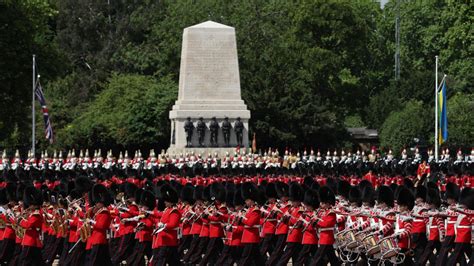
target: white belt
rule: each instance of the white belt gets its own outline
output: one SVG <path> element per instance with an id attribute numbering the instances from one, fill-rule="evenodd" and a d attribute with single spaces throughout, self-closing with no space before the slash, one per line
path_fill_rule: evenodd
<path id="1" fill-rule="evenodd" d="M 244 228 L 254 228 L 258 229 L 259 227 L 259 225 L 251 226 L 244 225 Z"/>
<path id="2" fill-rule="evenodd" d="M 320 232 L 325 231 L 334 231 L 334 228 L 320 228 L 319 230 Z"/>
<path id="3" fill-rule="evenodd" d="M 436 226 L 431 226 L 428 228 L 433 229 L 439 228 Z"/>
<path id="4" fill-rule="evenodd" d="M 460 225 L 455 227 L 458 229 L 471 229 L 471 226 L 464 225 Z"/>
<path id="5" fill-rule="evenodd" d="M 424 222 L 424 220 L 422 219 L 415 219 L 412 221 L 417 222 Z"/>
<path id="6" fill-rule="evenodd" d="M 446 223 L 451 224 L 455 224 L 457 222 L 455 221 L 449 221 Z"/>

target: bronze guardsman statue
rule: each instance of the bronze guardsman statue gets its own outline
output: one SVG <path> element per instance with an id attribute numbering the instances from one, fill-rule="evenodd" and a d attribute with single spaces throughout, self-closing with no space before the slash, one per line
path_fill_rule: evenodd
<path id="1" fill-rule="evenodd" d="M 187 117 L 187 121 L 185 122 L 184 127 L 186 134 L 186 140 L 187 142 L 186 147 L 191 147 L 192 145 L 192 137 L 194 129 L 194 126 L 192 122 L 190 117 Z"/>
<path id="2" fill-rule="evenodd" d="M 209 126 L 210 132 L 210 142 L 211 146 L 216 147 L 218 144 L 218 135 L 219 125 L 216 119 L 216 117 L 213 117 Z"/>
<path id="3" fill-rule="evenodd" d="M 234 130 L 236 135 L 237 143 L 237 144 L 239 147 L 242 146 L 243 133 L 244 127 L 243 123 L 242 122 L 240 117 L 237 117 L 237 121 L 235 121 L 234 126 Z"/>
<path id="4" fill-rule="evenodd" d="M 225 117 L 223 122 L 222 125 L 222 131 L 224 136 L 224 140 L 225 146 L 229 146 L 230 140 L 230 133 L 232 126 L 230 122 L 228 121 L 228 117 Z"/>
<path id="5" fill-rule="evenodd" d="M 198 123 L 197 121 L 197 125 L 198 139 L 199 144 L 201 147 L 205 145 L 204 144 L 205 132 L 207 127 L 204 121 L 203 122 L 203 117 L 200 117 Z"/>

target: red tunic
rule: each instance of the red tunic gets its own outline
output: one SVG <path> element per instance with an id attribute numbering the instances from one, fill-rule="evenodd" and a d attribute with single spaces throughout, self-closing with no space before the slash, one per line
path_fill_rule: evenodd
<path id="1" fill-rule="evenodd" d="M 412 221 L 403 217 L 399 215 L 397 215 L 396 219 L 396 223 L 395 234 L 398 235 L 398 240 L 399 238 L 398 244 L 399 248 L 407 249 L 411 248 L 411 243 L 412 225 Z"/>
<path id="2" fill-rule="evenodd" d="M 303 236 L 302 238 L 302 242 L 300 242 L 304 245 L 316 245 L 318 244 L 318 240 L 317 233 L 315 229 L 312 225 L 313 224 L 306 224 L 304 228 Z M 305 220 L 310 223 L 314 223 L 311 220 L 311 216 L 315 215 L 315 211 L 306 211 L 305 213 L 306 215 Z"/>
<path id="3" fill-rule="evenodd" d="M 218 211 L 213 213 L 213 215 L 208 216 L 209 222 L 209 236 L 210 238 L 214 238 L 223 237 L 224 235 L 222 224 L 228 220 L 228 209 L 224 206 L 226 205 L 219 205 L 221 206 L 216 206 L 216 207 Z"/>
<path id="4" fill-rule="evenodd" d="M 333 245 L 334 243 L 334 231 L 336 223 L 336 214 L 331 210 L 323 210 L 321 213 L 321 219 L 317 224 L 318 229 L 319 233 L 319 240 L 318 244 L 321 245 Z"/>
<path id="5" fill-rule="evenodd" d="M 298 220 L 301 215 L 304 211 L 302 207 L 298 207 L 300 208 L 293 208 L 292 212 L 291 213 L 291 217 L 288 222 L 289 226 L 289 232 L 287 238 L 287 242 L 290 243 L 301 243 L 303 235 L 302 228 L 302 222 Z"/>
<path id="6" fill-rule="evenodd" d="M 87 241 L 86 249 L 89 249 L 93 247 L 91 246 L 98 245 L 107 244 L 107 236 L 106 232 L 109 228 L 111 223 L 111 217 L 110 213 L 107 208 L 102 208 L 94 215 L 95 224 L 93 224 L 92 232 L 91 236 Z"/>
<path id="7" fill-rule="evenodd" d="M 160 220 L 161 223 L 165 224 L 165 229 L 154 236 L 152 248 L 154 249 L 165 246 L 178 246 L 178 236 L 179 224 L 181 216 L 177 208 L 173 207 L 174 208 L 167 208 L 164 210 Z"/>
<path id="8" fill-rule="evenodd" d="M 242 220 L 242 222 L 244 226 L 243 230 L 241 243 L 244 244 L 259 243 L 260 241 L 259 231 L 260 217 L 260 211 L 259 209 L 255 207 L 251 207 L 247 212 L 245 216 Z"/>
<path id="9" fill-rule="evenodd" d="M 23 239 L 21 243 L 22 246 L 28 246 L 42 248 L 42 244 L 39 238 L 39 233 L 43 222 L 43 218 L 42 216 L 38 210 L 35 211 L 29 215 L 28 219 L 20 221 L 20 226 L 26 229 Z"/>
<path id="10" fill-rule="evenodd" d="M 120 229 L 119 230 L 121 235 L 124 235 L 134 233 L 134 230 L 137 224 L 138 223 L 134 221 L 130 221 L 128 222 L 124 222 L 120 225 Z M 120 213 L 120 217 L 121 219 L 128 218 L 132 218 L 139 215 L 139 211 L 138 206 L 134 204 L 130 204 L 129 206 L 129 210 L 128 211 L 121 214 Z"/>

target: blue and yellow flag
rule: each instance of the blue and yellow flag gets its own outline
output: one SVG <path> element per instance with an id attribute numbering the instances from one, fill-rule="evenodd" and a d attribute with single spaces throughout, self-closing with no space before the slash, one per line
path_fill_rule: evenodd
<path id="1" fill-rule="evenodd" d="M 448 138 L 447 115 L 447 109 L 446 104 L 447 100 L 446 95 L 446 81 L 444 81 L 443 84 L 442 88 L 438 93 L 438 105 L 439 111 L 438 109 L 439 119 L 439 143 L 440 145 L 445 142 Z"/>

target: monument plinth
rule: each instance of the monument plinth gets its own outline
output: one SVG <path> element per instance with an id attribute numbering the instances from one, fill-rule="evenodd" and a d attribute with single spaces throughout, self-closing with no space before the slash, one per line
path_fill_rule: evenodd
<path id="1" fill-rule="evenodd" d="M 187 144 L 184 126 L 188 116 L 196 127 L 199 118 L 202 117 L 206 125 L 203 147 L 200 146 L 198 141 L 199 135 L 195 128 L 191 140 L 190 150 L 197 150 L 196 148 L 203 148 L 207 150 L 216 150 L 220 148 L 237 146 L 237 139 L 233 126 L 239 116 L 244 126 L 242 140 L 242 147 L 249 147 L 248 128 L 248 121 L 250 117 L 250 113 L 241 97 L 241 93 L 235 29 L 212 21 L 208 21 L 184 29 L 182 45 L 178 98 L 169 114 L 171 122 L 171 144 L 168 153 L 175 153 L 184 152 Z M 211 134 L 209 128 L 212 117 L 215 117 L 219 125 L 217 144 L 211 146 L 210 138 Z M 230 143 L 226 145 L 221 127 L 226 116 L 233 127 L 230 132 Z"/>

